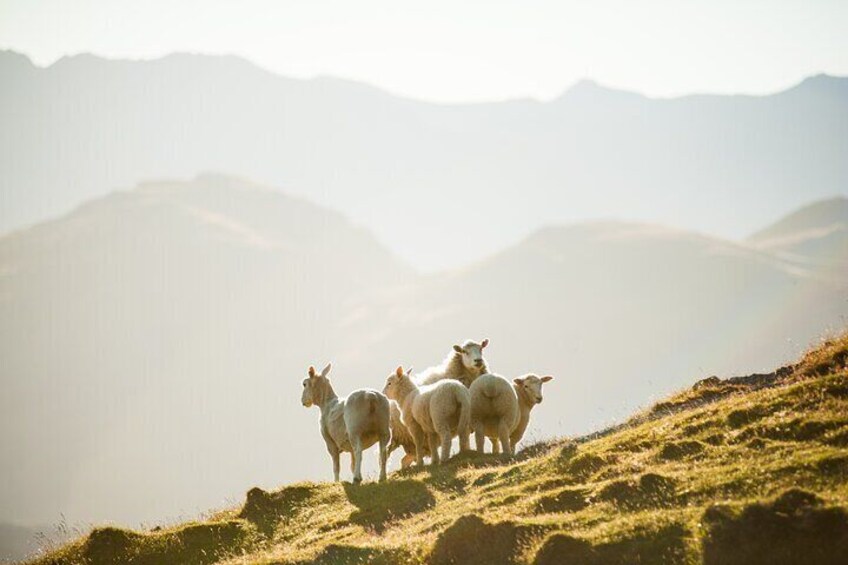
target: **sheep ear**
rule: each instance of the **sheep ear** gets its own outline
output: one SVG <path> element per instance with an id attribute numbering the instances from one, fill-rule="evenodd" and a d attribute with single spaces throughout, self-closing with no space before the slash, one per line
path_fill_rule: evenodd
<path id="1" fill-rule="evenodd" d="M 514 377 L 513 382 L 518 385 L 522 385 L 524 381 L 524 379 L 522 378 L 515 378 Z"/>
<path id="2" fill-rule="evenodd" d="M 314 366 L 309 366 L 308 371 L 308 373 L 310 377 L 314 377 L 316 373 Z"/>
<path id="3" fill-rule="evenodd" d="M 330 371 L 332 367 L 332 363 L 328 363 L 321 372 L 321 377 L 326 377 Z"/>
<path id="4" fill-rule="evenodd" d="M 454 345 L 453 348 L 455 352 L 459 353 L 463 353 L 463 351 L 462 347 L 458 345 Z"/>
<path id="5" fill-rule="evenodd" d="M 544 384 L 544 382 L 548 382 L 554 379 L 554 377 L 549 375 L 547 375 L 542 377 L 541 376 L 541 380 Z"/>
<path id="6" fill-rule="evenodd" d="M 489 343 L 489 339 L 487 338 L 483 340 L 481 344 L 481 349 L 486 347 Z"/>
<path id="7" fill-rule="evenodd" d="M 412 374 L 413 367 L 411 366 L 409 366 L 406 371 L 407 376 Z"/>
<path id="8" fill-rule="evenodd" d="M 403 368 L 402 366 L 398 366 L 396 369 L 395 374 L 398 377 L 402 377 L 404 374 Z"/>

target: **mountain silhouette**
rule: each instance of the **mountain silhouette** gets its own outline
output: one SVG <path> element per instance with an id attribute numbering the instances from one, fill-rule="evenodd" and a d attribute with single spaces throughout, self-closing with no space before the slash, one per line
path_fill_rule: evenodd
<path id="1" fill-rule="evenodd" d="M 818 75 L 770 96 L 696 95 L 657 100 L 583 81 L 550 102 L 523 100 L 476 104 L 433 104 L 398 97 L 364 84 L 327 77 L 301 81 L 278 76 L 237 57 L 176 54 L 150 61 L 119 61 L 84 55 L 63 58 L 46 68 L 34 67 L 24 55 L 0 51 L 0 196 L 0 231 L 7 231 L 62 214 L 85 201 L 151 178 L 192 178 L 202 171 L 219 170 L 260 180 L 339 211 L 373 231 L 380 241 L 413 265 L 426 271 L 465 264 L 469 255 L 485 256 L 519 241 L 541 226 L 597 217 L 613 217 L 672 225 L 733 238 L 813 200 L 846 193 L 848 180 L 848 82 L 846 78 Z M 456 250 L 458 240 L 467 245 L 464 255 Z"/>

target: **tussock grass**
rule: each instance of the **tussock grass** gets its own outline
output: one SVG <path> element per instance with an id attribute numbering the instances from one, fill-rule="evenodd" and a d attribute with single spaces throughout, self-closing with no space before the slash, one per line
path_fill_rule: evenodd
<path id="1" fill-rule="evenodd" d="M 623 425 L 584 438 L 546 442 L 529 447 L 508 463 L 490 456 L 461 455 L 439 469 L 410 469 L 394 473 L 386 484 L 299 483 L 273 492 L 251 489 L 243 506 L 219 513 L 210 520 L 159 531 L 137 532 L 102 527 L 34 562 L 38 565 L 119 563 L 338 564 L 508 563 L 544 565 L 550 563 L 842 563 L 848 541 L 848 335 L 823 343 L 795 364 L 768 374 L 730 379 L 707 379 L 641 413 Z"/>

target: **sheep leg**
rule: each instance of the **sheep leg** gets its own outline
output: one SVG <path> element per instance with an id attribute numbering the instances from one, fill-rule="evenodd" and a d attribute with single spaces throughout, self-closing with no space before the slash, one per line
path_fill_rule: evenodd
<path id="1" fill-rule="evenodd" d="M 339 483 L 340 477 L 340 454 L 338 450 L 331 450 L 330 454 L 333 464 L 334 481 Z"/>
<path id="2" fill-rule="evenodd" d="M 431 461 L 433 465 L 440 465 L 441 459 L 439 452 L 439 434 L 435 433 L 428 433 L 428 440 L 430 451 L 431 457 Z"/>
<path id="3" fill-rule="evenodd" d="M 353 451 L 351 451 L 350 458 L 350 470 L 353 475 L 355 472 L 355 459 Z"/>
<path id="4" fill-rule="evenodd" d="M 357 435 L 353 437 L 351 442 L 352 444 L 354 465 L 353 482 L 354 484 L 358 484 L 362 482 L 361 470 L 362 454 L 362 444 L 361 437 Z"/>
<path id="5" fill-rule="evenodd" d="M 415 460 L 415 455 L 410 453 L 406 453 L 401 460 L 401 468 L 404 469 L 410 467 Z"/>
<path id="6" fill-rule="evenodd" d="M 492 448 L 492 453 L 496 455 L 501 453 L 500 452 L 500 443 L 498 439 L 496 438 L 491 438 Z"/>
<path id="7" fill-rule="evenodd" d="M 479 453 L 484 453 L 485 433 L 484 426 L 482 422 L 477 422 L 475 426 L 475 434 L 476 448 Z"/>
<path id="8" fill-rule="evenodd" d="M 460 452 L 467 452 L 470 448 L 469 443 L 470 431 L 467 427 L 464 429 L 460 429 L 458 434 L 459 436 L 459 448 Z"/>
<path id="9" fill-rule="evenodd" d="M 382 482 L 386 481 L 386 468 L 388 456 L 388 450 L 389 436 L 381 436 L 379 443 L 380 471 L 379 477 L 379 481 Z"/>
<path id="10" fill-rule="evenodd" d="M 438 431 L 438 436 L 441 440 L 441 461 L 447 462 L 450 456 L 450 452 L 451 446 L 452 436 L 451 432 L 449 428 L 446 427 Z"/>
<path id="11" fill-rule="evenodd" d="M 512 457 L 513 453 L 513 449 L 510 438 L 510 432 L 509 428 L 504 420 L 502 419 L 498 426 L 498 433 L 500 442 L 503 446 L 504 452 L 504 457 L 507 458 Z"/>
<path id="12" fill-rule="evenodd" d="M 415 447 L 415 454 L 417 465 L 423 469 L 424 464 L 424 450 L 425 434 L 419 425 L 412 423 L 410 423 L 409 429 L 412 436 Z"/>

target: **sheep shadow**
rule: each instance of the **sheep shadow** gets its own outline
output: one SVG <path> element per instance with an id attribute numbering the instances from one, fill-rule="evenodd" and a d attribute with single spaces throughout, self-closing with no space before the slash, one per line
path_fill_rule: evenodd
<path id="1" fill-rule="evenodd" d="M 358 485 L 344 483 L 344 490 L 349 502 L 358 509 L 349 516 L 349 521 L 379 534 L 383 532 L 390 521 L 427 510 L 435 505 L 435 498 L 424 483 L 414 480 L 394 480 L 382 483 L 373 483 Z"/>

